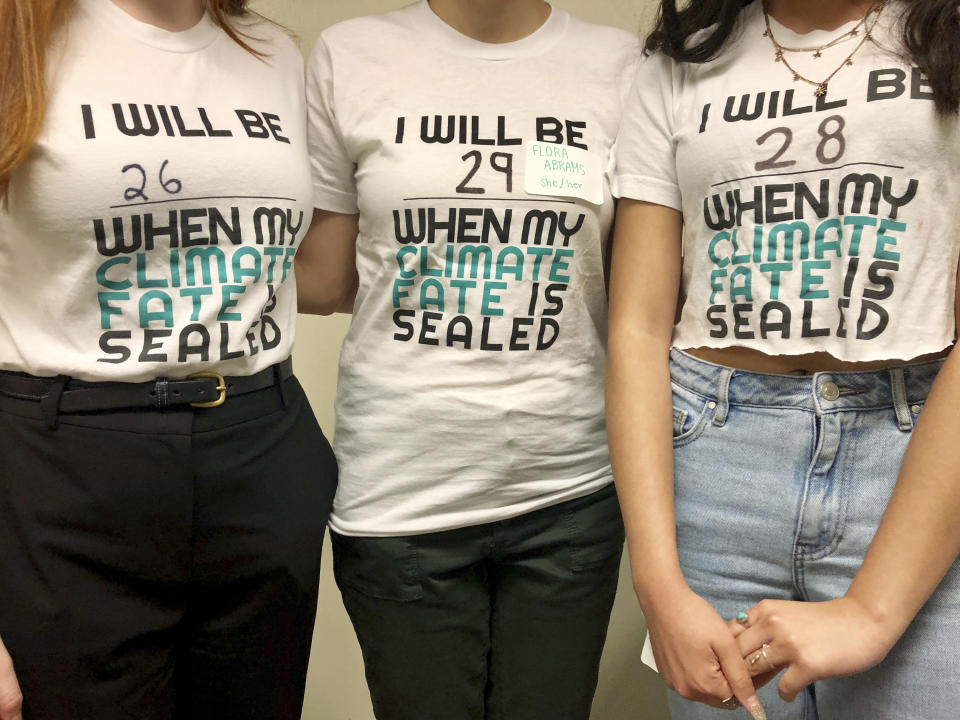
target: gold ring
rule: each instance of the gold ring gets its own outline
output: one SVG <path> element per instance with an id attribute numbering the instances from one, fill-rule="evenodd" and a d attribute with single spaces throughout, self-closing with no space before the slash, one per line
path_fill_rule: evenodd
<path id="1" fill-rule="evenodd" d="M 767 654 L 767 651 L 770 647 L 768 643 L 763 643 L 760 649 L 754 651 L 747 659 L 748 664 L 753 669 L 762 658 L 770 671 L 774 671 L 778 669 L 770 660 Z"/>
<path id="2" fill-rule="evenodd" d="M 761 647 L 759 652 L 764 661 L 768 665 L 769 670 L 774 671 L 778 669 L 769 659 L 767 655 L 767 651 L 770 647 L 768 643 L 763 643 Z"/>

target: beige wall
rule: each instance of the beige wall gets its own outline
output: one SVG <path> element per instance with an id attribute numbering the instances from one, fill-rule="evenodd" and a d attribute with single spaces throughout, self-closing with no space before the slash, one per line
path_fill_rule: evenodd
<path id="1" fill-rule="evenodd" d="M 325 554 L 316 627 L 303 720 L 374 720 L 365 686 L 359 649 L 334 583 L 328 543 Z M 592 720 L 668 720 L 663 688 L 657 676 L 639 663 L 640 649 L 643 638 L 643 620 L 632 593 L 625 563 L 603 659 Z M 343 315 L 330 318 L 300 317 L 295 358 L 297 373 L 326 432 L 332 433 L 337 360 L 340 344 L 348 322 Z M 408 4 L 404 0 L 255 0 L 255 7 L 295 32 L 306 55 L 320 30 L 334 23 L 353 16 L 380 13 Z M 634 31 L 650 22 L 654 4 L 653 0 L 554 0 L 555 5 L 590 21 L 615 25 Z"/>

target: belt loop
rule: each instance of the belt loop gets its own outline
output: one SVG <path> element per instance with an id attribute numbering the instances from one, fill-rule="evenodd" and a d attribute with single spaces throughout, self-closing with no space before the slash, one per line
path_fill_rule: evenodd
<path id="1" fill-rule="evenodd" d="M 154 389 L 155 403 L 157 409 L 162 411 L 169 408 L 169 382 L 167 377 L 158 377 L 155 381 Z"/>
<path id="2" fill-rule="evenodd" d="M 728 367 L 722 367 L 718 381 L 717 394 L 717 402 L 713 419 L 713 426 L 722 427 L 725 423 L 727 418 L 729 407 L 729 386 L 734 370 Z"/>
<path id="3" fill-rule="evenodd" d="M 894 409 L 898 423 L 899 429 L 904 432 L 911 432 L 914 426 L 912 415 L 908 406 L 904 375 L 904 371 L 902 367 L 889 368 L 891 387 Z"/>
<path id="4" fill-rule="evenodd" d="M 50 430 L 56 430 L 58 426 L 58 420 L 61 398 L 66 386 L 70 379 L 67 375 L 58 375 L 53 380 L 47 393 L 40 398 L 40 408 L 42 420 Z"/>
<path id="5" fill-rule="evenodd" d="M 289 403 L 288 393 L 285 387 L 285 379 L 282 372 L 282 363 L 277 363 L 272 366 L 275 384 L 277 385 L 284 410 L 288 407 Z"/>

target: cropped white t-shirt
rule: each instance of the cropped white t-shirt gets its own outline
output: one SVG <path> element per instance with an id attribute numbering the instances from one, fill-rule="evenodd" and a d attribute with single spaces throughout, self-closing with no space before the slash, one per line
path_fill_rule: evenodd
<path id="1" fill-rule="evenodd" d="M 919 71 L 904 64 L 897 51 L 903 4 L 887 3 L 868 41 L 830 81 L 826 95 L 818 96 L 778 60 L 765 28 L 760 0 L 743 10 L 740 32 L 716 60 L 702 64 L 677 63 L 657 53 L 643 61 L 627 104 L 616 156 L 615 194 L 681 209 L 684 218 L 683 279 L 686 300 L 672 341 L 678 348 L 744 346 L 772 354 L 797 354 L 824 351 L 844 361 L 907 359 L 946 348 L 954 341 L 954 297 L 960 239 L 960 135 L 956 119 L 936 117 L 929 85 Z M 801 75 L 819 81 L 844 61 L 864 35 L 862 29 L 815 58 L 813 52 L 789 53 L 788 60 Z M 785 47 L 816 47 L 855 29 L 855 22 L 836 30 L 798 35 L 771 19 L 774 36 Z"/>
<path id="2" fill-rule="evenodd" d="M 361 216 L 356 258 L 360 281 L 353 317 L 341 354 L 335 447 L 342 471 L 330 527 L 350 535 L 399 535 L 429 532 L 500 520 L 593 492 L 611 482 L 603 408 L 606 312 L 603 254 L 614 211 L 606 175 L 639 41 L 626 32 L 584 23 L 555 8 L 540 30 L 517 42 L 486 45 L 449 28 L 424 0 L 394 13 L 346 21 L 323 32 L 309 63 L 308 106 L 316 207 Z"/>
<path id="3" fill-rule="evenodd" d="M 65 34 L 49 56 L 51 95 L 45 125 L 30 155 L 11 181 L 8 209 L 0 209 L 0 368 L 47 376 L 63 373 L 84 380 L 144 381 L 159 376 L 180 377 L 202 369 L 246 376 L 288 357 L 292 347 L 296 309 L 292 257 L 312 218 L 312 194 L 306 140 L 302 57 L 284 31 L 258 18 L 243 19 L 241 29 L 264 58 L 246 52 L 207 17 L 189 31 L 171 33 L 136 20 L 109 0 L 77 0 Z"/>

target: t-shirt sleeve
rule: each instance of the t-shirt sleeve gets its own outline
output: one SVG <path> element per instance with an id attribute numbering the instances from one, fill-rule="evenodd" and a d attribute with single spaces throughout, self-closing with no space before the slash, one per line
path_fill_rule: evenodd
<path id="1" fill-rule="evenodd" d="M 612 177 L 612 191 L 615 196 L 641 200 L 681 210 L 681 195 L 676 173 L 676 149 L 674 123 L 674 62 L 659 52 L 640 61 L 624 107 L 624 113 L 614 155 L 614 167 Z"/>
<path id="2" fill-rule="evenodd" d="M 617 127 L 616 131 L 618 135 L 627 99 L 632 88 L 637 66 L 642 56 L 642 50 L 638 36 L 622 31 L 617 31 L 625 47 L 617 74 Z M 605 173 L 611 188 L 613 187 L 613 178 L 616 165 L 615 161 L 616 141 L 610 145 L 606 160 Z"/>
<path id="3" fill-rule="evenodd" d="M 348 152 L 336 114 L 334 73 L 331 52 L 321 36 L 312 51 L 307 70 L 306 88 L 308 119 L 308 138 L 314 193 L 314 206 L 319 209 L 348 214 L 358 213 L 355 179 L 355 164 Z"/>

